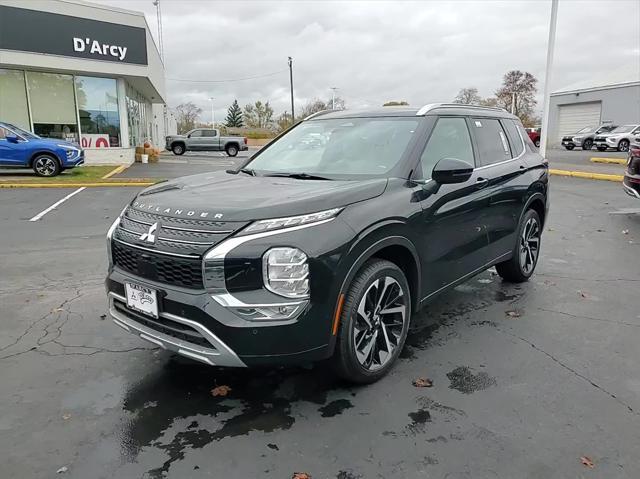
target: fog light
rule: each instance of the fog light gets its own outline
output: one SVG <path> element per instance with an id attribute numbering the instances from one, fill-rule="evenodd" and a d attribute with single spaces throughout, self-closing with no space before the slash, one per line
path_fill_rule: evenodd
<path id="1" fill-rule="evenodd" d="M 251 306 L 236 308 L 231 308 L 237 315 L 248 320 L 264 320 L 268 321 L 285 320 L 290 319 L 297 316 L 299 312 L 303 309 L 307 302 L 288 305 L 258 306 L 251 307 Z"/>
<path id="2" fill-rule="evenodd" d="M 309 267 L 306 254 L 297 248 L 284 247 L 280 248 L 273 248 L 266 252 L 263 257 L 263 279 L 266 288 L 274 293 L 285 297 L 296 298 L 308 297 L 309 293 Z"/>

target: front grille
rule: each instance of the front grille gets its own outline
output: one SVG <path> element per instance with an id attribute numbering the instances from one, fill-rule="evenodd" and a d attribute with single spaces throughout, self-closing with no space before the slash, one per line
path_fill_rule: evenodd
<path id="1" fill-rule="evenodd" d="M 602 142 L 606 141 L 606 138 L 604 137 L 595 137 L 594 141 L 602 141 Z"/>
<path id="2" fill-rule="evenodd" d="M 192 289 L 203 289 L 202 272 L 202 263 L 200 258 L 179 258 L 143 251 L 127 245 L 114 241 L 112 247 L 113 263 L 117 266 L 136 275 L 150 280 Z"/>
<path id="3" fill-rule="evenodd" d="M 113 235 L 113 264 L 140 277 L 171 285 L 194 289 L 203 289 L 202 270 L 202 257 L 206 251 L 246 225 L 246 222 L 228 222 L 186 218 L 176 218 L 138 210 L 128 207 Z M 150 231 L 153 238 L 150 242 Z M 152 226 L 156 225 L 154 232 Z"/>
<path id="4" fill-rule="evenodd" d="M 213 348 L 212 344 L 201 335 L 201 333 L 187 325 L 173 321 L 163 317 L 155 318 L 151 318 L 127 308 L 125 304 L 115 299 L 114 306 L 117 311 L 131 319 L 149 328 L 177 339 L 208 348 Z"/>

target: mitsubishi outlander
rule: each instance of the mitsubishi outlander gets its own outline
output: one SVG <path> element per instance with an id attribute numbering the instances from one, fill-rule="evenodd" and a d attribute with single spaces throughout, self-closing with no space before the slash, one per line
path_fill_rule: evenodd
<path id="1" fill-rule="evenodd" d="M 493 266 L 505 281 L 524 282 L 533 274 L 540 254 L 541 236 L 548 209 L 548 164 L 535 149 L 518 118 L 501 109 L 455 104 L 430 104 L 420 108 L 385 108 L 368 111 L 326 111 L 310 116 L 275 139 L 237 169 L 180 178 L 144 189 L 124 210 L 108 231 L 109 272 L 106 282 L 110 314 L 117 325 L 151 343 L 206 364 L 231 367 L 300 363 L 329 359 L 337 373 L 351 381 L 368 384 L 387 374 L 403 348 L 413 314 L 442 292 Z"/>

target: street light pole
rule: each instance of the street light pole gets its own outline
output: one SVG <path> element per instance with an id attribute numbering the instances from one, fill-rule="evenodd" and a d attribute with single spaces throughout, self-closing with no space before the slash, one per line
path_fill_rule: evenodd
<path id="1" fill-rule="evenodd" d="M 160 0 L 153 0 L 153 5 L 156 6 L 157 20 L 158 26 L 157 24 L 158 38 L 158 46 L 161 58 L 164 64 L 164 53 L 163 42 L 162 19 L 162 15 L 161 11 Z"/>
<path id="2" fill-rule="evenodd" d="M 291 120 L 292 124 L 295 123 L 294 101 L 293 83 L 292 64 L 292 57 L 290 56 L 288 57 L 288 61 L 290 76 L 290 84 L 291 106 Z"/>
<path id="3" fill-rule="evenodd" d="M 544 89 L 543 112 L 542 127 L 540 143 L 540 153 L 545 159 L 546 157 L 547 137 L 549 121 L 550 91 L 551 75 L 553 66 L 557 19 L 558 3 L 559 0 L 551 0 L 551 9 L 547 56 Z"/>
<path id="4" fill-rule="evenodd" d="M 332 87 L 330 88 L 332 91 L 332 110 L 335 110 L 335 93 L 338 88 L 336 87 Z"/>
<path id="5" fill-rule="evenodd" d="M 214 105 L 213 100 L 214 102 L 214 97 L 209 97 L 209 99 L 211 103 L 211 107 L 212 123 L 212 128 L 215 128 L 215 118 L 214 109 Z"/>

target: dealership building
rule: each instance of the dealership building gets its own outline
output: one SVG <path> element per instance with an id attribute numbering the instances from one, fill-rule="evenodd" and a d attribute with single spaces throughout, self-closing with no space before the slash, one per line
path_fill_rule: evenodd
<path id="1" fill-rule="evenodd" d="M 605 72 L 601 78 L 592 77 L 580 82 L 557 90 L 551 93 L 549 115 L 549 143 L 551 147 L 559 147 L 562 136 L 572 134 L 587 126 L 596 126 L 602 123 L 612 123 L 617 125 L 632 124 L 640 124 L 640 58 L 616 70 Z"/>
<path id="2" fill-rule="evenodd" d="M 142 13 L 73 0 L 0 0 L 0 120 L 22 127 L 44 137 L 58 138 L 78 143 L 86 149 L 86 163 L 128 163 L 133 161 L 135 147 L 147 141 L 162 147 L 166 134 L 175 134 L 176 124 L 166 106 L 165 76 L 163 62 Z"/>

